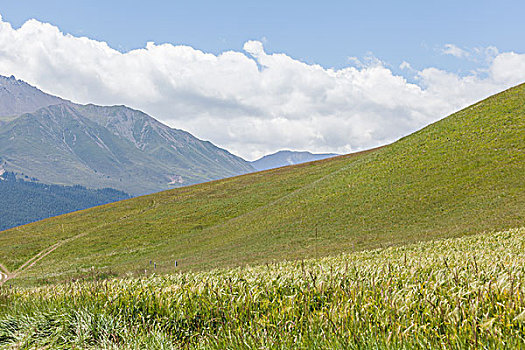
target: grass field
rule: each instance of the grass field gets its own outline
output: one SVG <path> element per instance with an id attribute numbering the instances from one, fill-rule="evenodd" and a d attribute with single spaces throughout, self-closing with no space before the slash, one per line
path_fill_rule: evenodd
<path id="1" fill-rule="evenodd" d="M 0 346 L 19 349 L 39 348 L 68 349 L 80 348 L 107 349 L 167 349 L 176 348 L 199 349 L 383 349 L 461 349 L 472 348 L 495 349 L 516 349 L 525 347 L 525 228 L 452 239 L 419 243 L 402 247 L 381 249 L 310 260 L 278 263 L 260 266 L 134 279 L 121 279 L 58 285 L 29 289 L 17 288 L 0 290 Z"/>
<path id="2" fill-rule="evenodd" d="M 525 85 L 522 84 L 471 106 L 388 146 L 367 152 L 236 177 L 136 198 L 46 220 L 0 233 L 0 261 L 9 271 L 19 271 L 9 284 L 30 286 L 76 279 L 92 279 L 116 276 L 143 276 L 147 274 L 205 270 L 329 255 L 483 232 L 523 226 L 525 214 Z M 28 269 L 20 267 L 40 253 L 44 256 Z"/>

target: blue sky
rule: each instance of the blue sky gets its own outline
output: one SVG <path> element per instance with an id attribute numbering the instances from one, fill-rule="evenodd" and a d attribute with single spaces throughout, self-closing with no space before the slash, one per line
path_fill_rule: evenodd
<path id="1" fill-rule="evenodd" d="M 80 103 L 123 104 L 142 110 L 170 126 L 186 130 L 250 160 L 283 149 L 324 153 L 347 153 L 389 143 L 488 96 L 525 81 L 525 1 L 432 1 L 272 1 L 84 1 L 0 0 L 0 75 L 13 75 L 52 94 Z"/>
<path id="2" fill-rule="evenodd" d="M 32 17 L 56 25 L 65 32 L 106 42 L 112 47 L 121 51 L 144 47 L 146 42 L 184 44 L 208 52 L 217 53 L 227 50 L 240 50 L 246 40 L 264 40 L 266 52 L 283 52 L 302 61 L 338 68 L 348 65 L 348 57 L 363 57 L 370 53 L 389 64 L 396 70 L 400 63 L 407 60 L 416 69 L 431 66 L 460 72 L 472 69 L 472 63 L 458 60 L 453 57 L 441 55 L 439 50 L 447 43 L 469 48 L 495 46 L 501 51 L 525 51 L 525 19 L 525 2 L 504 0 L 496 1 L 479 0 L 475 1 L 426 0 L 422 1 L 249 1 L 124 1 L 120 0 L 102 1 L 61 1 L 24 0 L 0 2 L 0 14 L 16 28 Z"/>

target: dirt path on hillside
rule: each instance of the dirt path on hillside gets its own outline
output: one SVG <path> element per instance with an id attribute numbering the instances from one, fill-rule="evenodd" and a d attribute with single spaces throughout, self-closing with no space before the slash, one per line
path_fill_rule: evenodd
<path id="1" fill-rule="evenodd" d="M 16 275 L 21 272 L 30 267 L 34 265 L 34 263 L 38 261 L 43 257 L 47 255 L 54 250 L 60 245 L 60 242 L 59 242 L 43 250 L 36 255 L 31 258 L 22 265 L 16 270 L 11 274 L 16 276 Z"/>
<path id="2" fill-rule="evenodd" d="M 0 262 L 0 270 L 6 274 L 9 274 L 10 273 L 8 269 L 2 264 Z"/>
<path id="3" fill-rule="evenodd" d="M 0 286 L 3 285 L 4 282 L 7 281 L 8 278 L 10 274 L 9 270 L 2 264 L 0 264 Z"/>
<path id="4" fill-rule="evenodd" d="M 63 245 L 75 239 L 81 238 L 86 235 L 91 231 L 85 232 L 56 243 L 49 247 L 41 251 L 21 265 L 18 269 L 11 273 L 0 263 L 0 268 L 5 271 L 0 273 L 0 287 L 6 282 L 16 277 L 20 274 L 28 270 L 34 266 L 38 262 L 58 248 Z"/>
<path id="5" fill-rule="evenodd" d="M 0 263 L 0 287 L 4 284 L 9 280 L 13 279 L 19 275 L 33 267 L 35 264 L 41 260 L 61 246 L 72 241 L 80 238 L 85 236 L 94 231 L 119 221 L 125 220 L 130 216 L 126 215 L 116 220 L 102 224 L 89 230 L 69 238 L 65 239 L 54 244 L 46 248 L 35 255 L 28 260 L 23 264 L 16 270 L 14 272 L 10 272 L 4 265 Z M 150 206 L 146 208 L 141 210 L 141 213 L 155 208 L 157 204 L 155 200 L 153 200 Z"/>
<path id="6" fill-rule="evenodd" d="M 4 282 L 7 281 L 8 275 L 2 272 L 0 272 L 0 286 L 3 285 Z"/>
<path id="7" fill-rule="evenodd" d="M 9 272 L 6 267 L 0 264 L 3 271 L 5 272 L 0 272 L 0 287 L 6 282 L 16 277 L 21 273 L 25 271 L 35 265 L 39 261 L 59 247 L 64 242 L 59 242 L 43 250 L 36 255 L 31 258 L 22 265 L 16 270 L 13 272 Z"/>

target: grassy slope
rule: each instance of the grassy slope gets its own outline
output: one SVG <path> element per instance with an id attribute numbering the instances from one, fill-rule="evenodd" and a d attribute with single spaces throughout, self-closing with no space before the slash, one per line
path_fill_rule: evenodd
<path id="1" fill-rule="evenodd" d="M 403 349 L 524 349 L 525 342 L 525 228 L 506 231 L 335 256 L 326 258 L 228 270 L 181 274 L 143 279 L 128 279 L 99 282 L 65 284 L 31 289 L 0 289 L 0 345 L 7 348 L 100 349 Z"/>
<path id="2" fill-rule="evenodd" d="M 45 258 L 37 267 L 21 276 L 25 283 L 38 283 L 40 273 L 51 273 L 51 280 L 81 275 L 90 267 L 119 274 L 150 269 L 149 260 L 157 261 L 157 272 L 173 271 L 173 259 L 181 263 L 180 269 L 198 269 L 329 254 L 466 234 L 488 230 L 496 230 L 523 225 L 525 210 L 525 137 L 525 85 L 520 85 L 472 106 L 384 148 L 371 152 L 252 174 L 160 193 L 67 215 L 4 232 L 0 236 L 0 262 L 12 269 L 18 266 L 41 250 L 62 239 L 88 232 L 83 237 L 70 241 Z"/>

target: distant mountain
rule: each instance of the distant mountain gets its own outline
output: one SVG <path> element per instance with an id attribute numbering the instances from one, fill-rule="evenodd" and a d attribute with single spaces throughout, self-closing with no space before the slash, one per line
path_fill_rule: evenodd
<path id="1" fill-rule="evenodd" d="M 20 80 L 18 80 L 13 76 L 9 77 L 1 76 L 0 74 L 0 126 L 2 118 L 3 117 L 17 116 L 24 113 L 33 112 L 40 108 L 56 104 L 67 102 L 66 100 L 47 94 L 36 88 Z"/>
<path id="2" fill-rule="evenodd" d="M 303 163 L 333 157 L 338 155 L 336 154 L 313 154 L 309 152 L 301 152 L 282 150 L 284 151 L 279 151 L 273 154 L 267 155 L 257 160 L 251 162 L 251 164 L 256 170 L 260 171 L 290 165 Z"/>
<path id="3" fill-rule="evenodd" d="M 105 189 L 91 190 L 81 186 L 70 186 L 50 185 L 17 179 L 14 173 L 5 172 L 0 175 L 0 231 L 46 218 L 63 214 L 129 198 L 131 197 L 126 193 L 109 188 Z"/>
<path id="4" fill-rule="evenodd" d="M 248 162 L 209 142 L 200 140 L 185 131 L 170 128 L 144 113 L 125 106 L 104 107 L 93 105 L 79 105 L 53 97 L 16 79 L 3 77 L 5 96 L 19 96 L 15 99 L 3 101 L 0 113 L 6 115 L 16 110 L 27 111 L 49 101 L 51 105 L 26 113 L 14 118 L 4 118 L 0 125 L 0 170 L 13 172 L 35 178 L 44 183 L 67 185 L 80 185 L 90 188 L 113 188 L 135 195 L 148 193 L 250 172 L 254 170 Z M 30 94 L 24 98 L 24 93 Z"/>

